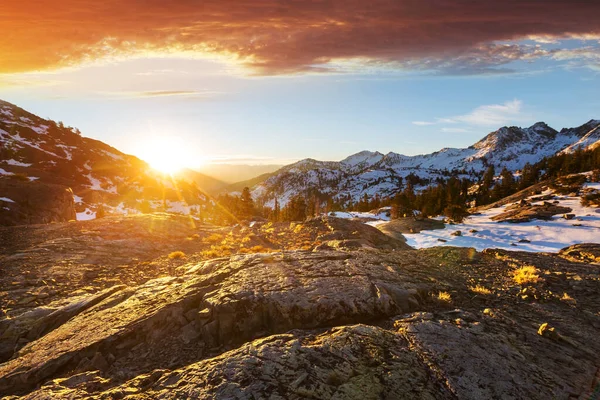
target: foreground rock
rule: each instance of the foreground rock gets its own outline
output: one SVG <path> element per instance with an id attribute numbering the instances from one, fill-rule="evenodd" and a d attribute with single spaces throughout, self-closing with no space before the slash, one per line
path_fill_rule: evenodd
<path id="1" fill-rule="evenodd" d="M 76 218 L 73 196 L 73 192 L 68 187 L 37 182 L 9 177 L 0 178 L 0 226 L 14 225 L 37 224 L 56 222 L 65 222 Z"/>
<path id="2" fill-rule="evenodd" d="M 155 279 L 136 286 L 122 286 L 71 301 L 51 312 L 36 309 L 2 322 L 2 337 L 19 332 L 28 343 L 0 367 L 0 394 L 25 396 L 32 399 L 51 398 L 250 398 L 459 398 L 463 399 L 499 398 L 565 398 L 590 395 L 599 363 L 600 344 L 595 339 L 600 326 L 599 267 L 550 255 L 500 251 L 478 254 L 469 249 L 438 248 L 421 251 L 387 251 L 363 249 L 352 251 L 302 251 L 234 256 L 184 265 L 182 276 Z M 512 277 L 516 267 L 539 264 L 539 278 L 533 283 L 514 284 Z M 539 294 L 538 301 L 525 300 L 515 295 L 522 287 Z M 552 337 L 538 334 L 539 326 L 548 322 L 557 334 Z"/>
<path id="3" fill-rule="evenodd" d="M 3 313 L 0 317 L 0 395 L 37 399 L 60 398 L 292 398 L 463 398 L 468 399 L 495 398 L 585 398 L 591 395 L 598 368 L 600 316 L 600 266 L 590 262 L 600 251 L 600 245 L 575 245 L 558 255 L 489 250 L 479 254 L 472 249 L 442 247 L 423 250 L 403 250 L 403 243 L 359 222 L 322 218 L 300 223 L 258 224 L 228 228 L 191 224 L 189 218 L 160 214 L 93 221 L 0 229 L 4 247 L 0 247 Z M 269 253 L 240 254 L 257 248 Z"/>
<path id="4" fill-rule="evenodd" d="M 366 254 L 354 257 L 346 253 L 324 253 L 258 255 L 211 261 L 192 267 L 185 277 L 153 280 L 139 287 L 120 290 L 39 339 L 27 345 L 10 361 L 0 366 L 0 392 L 25 390 L 49 378 L 61 370 L 75 370 L 99 353 L 107 360 L 116 360 L 115 375 L 123 377 L 132 377 L 144 371 L 138 363 L 141 358 L 155 367 L 160 366 L 166 356 L 176 364 L 223 346 L 234 346 L 253 338 L 297 328 L 309 329 L 346 323 L 376 320 L 418 309 L 427 291 L 396 268 L 383 265 L 387 259 Z M 185 350 L 193 342 L 194 351 Z"/>
<path id="5" fill-rule="evenodd" d="M 585 263 L 591 263 L 600 264 L 600 246 L 596 244 L 588 244 L 579 244 L 571 246 L 561 250 L 559 253 L 560 256 L 573 261 L 577 261 Z"/>

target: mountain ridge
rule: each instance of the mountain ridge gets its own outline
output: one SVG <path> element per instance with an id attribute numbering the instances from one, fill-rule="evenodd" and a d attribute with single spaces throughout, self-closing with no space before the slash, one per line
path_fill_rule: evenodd
<path id="1" fill-rule="evenodd" d="M 377 194 L 384 196 L 393 195 L 407 176 L 413 174 L 427 182 L 446 177 L 451 173 L 456 173 L 465 177 L 476 177 L 491 165 L 498 171 L 505 167 L 514 172 L 521 170 L 526 163 L 534 164 L 544 158 L 565 151 L 572 152 L 579 148 L 590 149 L 600 144 L 600 120 L 591 119 L 583 125 L 572 128 L 564 128 L 558 131 L 544 122 L 538 122 L 529 127 L 504 126 L 490 133 L 469 147 L 463 148 L 445 148 L 432 153 L 408 156 L 400 153 L 362 150 L 339 161 L 323 161 L 307 158 L 282 168 L 253 187 L 252 194 L 260 202 L 272 208 L 275 197 L 280 205 L 284 205 L 295 195 L 321 193 L 358 200 L 365 195 L 370 196 Z"/>

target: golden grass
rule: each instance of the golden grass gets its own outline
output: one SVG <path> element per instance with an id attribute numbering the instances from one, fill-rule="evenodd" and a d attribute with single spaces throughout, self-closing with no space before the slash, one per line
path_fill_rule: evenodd
<path id="1" fill-rule="evenodd" d="M 477 286 L 470 286 L 469 289 L 471 291 L 478 294 L 483 295 L 489 295 L 493 292 L 491 290 L 485 287 L 480 285 L 475 285 Z"/>
<path id="2" fill-rule="evenodd" d="M 446 303 L 451 303 L 452 301 L 452 299 L 450 293 L 444 291 L 440 291 L 439 293 L 438 291 L 437 299 L 439 302 Z"/>
<path id="3" fill-rule="evenodd" d="M 256 235 L 252 233 L 246 236 L 241 239 L 241 243 L 246 244 L 244 243 L 248 243 L 257 237 L 256 236 Z"/>
<path id="4" fill-rule="evenodd" d="M 168 256 L 169 259 L 181 259 L 186 257 L 185 253 L 181 251 L 173 251 L 175 252 L 171 252 Z"/>
<path id="5" fill-rule="evenodd" d="M 240 248 L 238 252 L 241 254 L 256 253 L 268 253 L 273 251 L 272 249 L 268 248 L 265 247 L 261 245 L 257 245 L 250 248 Z"/>
<path id="6" fill-rule="evenodd" d="M 513 271 L 513 279 L 516 283 L 521 285 L 531 283 L 536 283 L 540 281 L 539 270 L 533 266 L 523 266 Z"/>
<path id="7" fill-rule="evenodd" d="M 203 242 L 207 243 L 212 244 L 220 243 L 223 239 L 223 235 L 216 233 L 214 233 L 203 239 Z"/>
<path id="8" fill-rule="evenodd" d="M 223 245 L 216 246 L 212 245 L 211 248 L 203 251 L 199 254 L 204 258 L 216 258 L 221 257 L 228 256 L 232 254 L 231 248 L 227 246 Z"/>
<path id="9" fill-rule="evenodd" d="M 576 304 L 576 300 L 569 295 L 568 295 L 565 291 L 560 299 L 560 300 L 566 302 L 570 304 Z"/>

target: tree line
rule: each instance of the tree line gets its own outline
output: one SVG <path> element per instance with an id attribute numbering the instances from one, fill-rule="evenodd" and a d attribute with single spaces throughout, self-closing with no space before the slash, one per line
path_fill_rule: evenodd
<path id="1" fill-rule="evenodd" d="M 471 179 L 455 170 L 447 179 L 439 178 L 432 185 L 430 180 L 421 178 L 412 173 L 397 182 L 398 190 L 393 196 L 381 196 L 377 193 L 370 196 L 366 193 L 355 202 L 349 194 L 344 195 L 325 193 L 313 189 L 289 198 L 283 207 L 280 203 L 281 199 L 274 197 L 272 201 L 272 207 L 261 207 L 256 205 L 251 196 L 249 188 L 245 188 L 239 196 L 225 195 L 219 196 L 217 202 L 226 209 L 230 215 L 229 222 L 257 217 L 261 217 L 275 222 L 304 220 L 313 216 L 336 211 L 360 211 L 364 212 L 384 207 L 390 207 L 391 218 L 395 218 L 417 214 L 427 217 L 431 216 L 444 215 L 453 220 L 460 221 L 468 214 L 468 208 L 490 204 L 543 181 L 551 180 L 571 174 L 600 169 L 600 146 L 592 150 L 579 149 L 571 153 L 560 154 L 545 158 L 534 164 L 527 163 L 517 174 L 505 168 L 498 173 L 493 165 L 489 165 L 484 173 Z M 422 186 L 430 184 L 422 190 L 414 190 L 417 185 Z"/>

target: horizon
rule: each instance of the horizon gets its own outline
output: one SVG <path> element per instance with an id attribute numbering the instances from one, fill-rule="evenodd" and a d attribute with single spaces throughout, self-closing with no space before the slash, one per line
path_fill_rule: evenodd
<path id="1" fill-rule="evenodd" d="M 600 80 L 600 28 L 588 18 L 600 7 L 582 0 L 565 4 L 510 1 L 498 4 L 443 0 L 433 3 L 375 1 L 368 6 L 336 2 L 284 5 L 269 0 L 244 7 L 234 2 L 206 2 L 201 9 L 189 0 L 167 8 L 157 4 L 138 5 L 136 1 L 109 1 L 101 7 L 82 7 L 82 1 L 71 0 L 44 5 L 34 17 L 21 2 L 9 0 L 0 19 L 11 36 L 0 44 L 0 52 L 9 56 L 0 67 L 0 97 L 35 114 L 79 128 L 86 135 L 168 170 L 176 166 L 197 169 L 208 163 L 252 165 L 286 165 L 306 158 L 337 161 L 364 150 L 414 155 L 427 154 L 445 148 L 466 148 L 502 126 L 530 126 L 540 120 L 557 129 L 577 126 L 598 116 L 600 105 L 595 88 Z"/>

